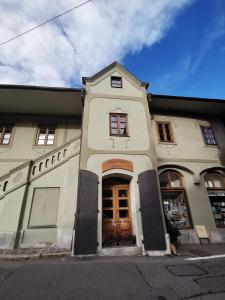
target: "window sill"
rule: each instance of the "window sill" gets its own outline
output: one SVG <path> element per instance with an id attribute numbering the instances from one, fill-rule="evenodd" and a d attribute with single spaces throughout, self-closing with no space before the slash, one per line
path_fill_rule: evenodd
<path id="1" fill-rule="evenodd" d="M 207 144 L 203 145 L 207 148 L 218 148 L 218 145 L 205 145 Z"/>
<path id="2" fill-rule="evenodd" d="M 52 145 L 33 145 L 33 149 L 51 149 L 56 147 L 58 146 L 54 144 Z"/>
<path id="3" fill-rule="evenodd" d="M 158 142 L 158 144 L 163 145 L 177 145 L 177 143 L 173 142 Z"/>
<path id="4" fill-rule="evenodd" d="M 0 148 L 12 148 L 12 145 L 11 144 L 5 145 L 0 144 Z"/>
<path id="5" fill-rule="evenodd" d="M 28 229 L 44 229 L 53 228 L 57 228 L 57 226 L 55 225 L 42 225 L 38 226 L 28 226 Z"/>
<path id="6" fill-rule="evenodd" d="M 120 135 L 110 135 L 110 138 L 114 137 L 123 138 L 130 138 L 130 136 L 128 135 L 124 136 Z"/>

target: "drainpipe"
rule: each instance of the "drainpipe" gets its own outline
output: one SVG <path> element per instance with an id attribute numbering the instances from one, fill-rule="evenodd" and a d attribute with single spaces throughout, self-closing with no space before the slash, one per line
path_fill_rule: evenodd
<path id="1" fill-rule="evenodd" d="M 23 222 L 26 206 L 28 195 L 30 184 L 30 179 L 33 165 L 33 161 L 31 160 L 29 163 L 28 171 L 27 173 L 26 184 L 23 197 L 22 203 L 20 211 L 19 219 L 16 234 L 14 244 L 14 249 L 18 248 L 22 238 L 22 232 Z"/>

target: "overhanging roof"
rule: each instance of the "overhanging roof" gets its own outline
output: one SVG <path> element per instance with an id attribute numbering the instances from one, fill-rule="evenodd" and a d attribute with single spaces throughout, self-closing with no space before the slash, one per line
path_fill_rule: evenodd
<path id="1" fill-rule="evenodd" d="M 0 85 L 0 113 L 22 113 L 35 114 L 68 115 L 82 115 L 82 89 L 67 88 L 49 87 L 34 86 L 18 85 Z"/>
<path id="2" fill-rule="evenodd" d="M 174 96 L 154 94 L 149 94 L 149 101 L 150 111 L 161 111 L 165 113 L 178 113 L 193 114 L 197 114 L 215 117 L 215 116 L 219 116 L 225 118 L 225 99 L 218 99 L 198 98 L 190 97 Z"/>

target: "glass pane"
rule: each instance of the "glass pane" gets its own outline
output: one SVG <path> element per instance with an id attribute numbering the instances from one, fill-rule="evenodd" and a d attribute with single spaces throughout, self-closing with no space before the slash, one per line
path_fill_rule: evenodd
<path id="1" fill-rule="evenodd" d="M 181 183 L 180 176 L 177 172 L 170 171 L 171 186 L 174 188 L 178 188 L 181 187 Z"/>
<path id="2" fill-rule="evenodd" d="M 44 140 L 38 140 L 38 145 L 44 145 Z"/>
<path id="3" fill-rule="evenodd" d="M 40 133 L 39 136 L 38 140 L 39 139 L 40 140 L 44 140 L 45 138 L 45 134 Z"/>
<path id="4" fill-rule="evenodd" d="M 54 140 L 48 140 L 47 143 L 49 145 L 53 145 L 54 144 Z"/>
<path id="5" fill-rule="evenodd" d="M 111 122 L 111 128 L 117 128 L 117 123 Z"/>
<path id="6" fill-rule="evenodd" d="M 209 173 L 206 173 L 204 178 L 206 187 L 211 188 L 213 187 L 213 184 L 211 180 L 210 175 Z"/>
<path id="7" fill-rule="evenodd" d="M 103 210 L 103 218 L 108 219 L 109 218 L 113 218 L 113 210 Z"/>
<path id="8" fill-rule="evenodd" d="M 119 200 L 119 207 L 128 207 L 128 200 Z"/>
<path id="9" fill-rule="evenodd" d="M 120 135 L 126 135 L 126 130 L 124 129 L 120 129 Z"/>
<path id="10" fill-rule="evenodd" d="M 126 123 L 126 116 L 120 116 L 120 122 Z"/>
<path id="11" fill-rule="evenodd" d="M 111 132 L 111 134 L 115 134 L 116 136 L 117 132 L 117 129 L 113 129 L 112 127 Z"/>
<path id="12" fill-rule="evenodd" d="M 215 145 L 216 143 L 212 130 L 210 127 L 201 127 L 202 133 L 204 139 L 206 144 L 209 145 Z"/>
<path id="13" fill-rule="evenodd" d="M 42 134 L 44 134 L 45 136 L 47 129 L 43 128 L 41 128 L 39 132 L 40 136 Z"/>
<path id="14" fill-rule="evenodd" d="M 103 196 L 104 198 L 108 198 L 112 197 L 112 190 L 108 189 L 110 190 L 103 190 Z"/>
<path id="15" fill-rule="evenodd" d="M 11 134 L 12 131 L 12 127 L 6 127 L 5 129 L 5 133 L 7 133 Z"/>
<path id="16" fill-rule="evenodd" d="M 129 216 L 129 211 L 127 210 L 119 210 L 119 217 L 122 218 L 128 218 Z"/>
<path id="17" fill-rule="evenodd" d="M 122 191 L 122 189 L 118 191 L 118 196 L 121 197 L 128 197 L 128 190 L 124 189 Z"/>
<path id="18" fill-rule="evenodd" d="M 53 134 L 48 134 L 48 139 L 50 140 L 54 140 L 55 135 Z"/>
<path id="19" fill-rule="evenodd" d="M 10 139 L 11 133 L 5 133 L 4 135 L 4 139 Z"/>
<path id="20" fill-rule="evenodd" d="M 190 227 L 190 217 L 189 217 L 187 205 L 185 199 L 185 194 L 181 191 L 163 191 L 162 194 L 164 211 L 166 216 L 168 219 L 173 225 L 175 227 L 179 229 Z"/>
<path id="21" fill-rule="evenodd" d="M 112 200 L 103 200 L 103 208 L 112 208 L 113 207 L 113 203 Z"/>
<path id="22" fill-rule="evenodd" d="M 165 124 L 166 133 L 167 141 L 170 142 L 171 142 L 172 138 L 171 137 L 169 124 Z"/>
<path id="23" fill-rule="evenodd" d="M 49 128 L 48 130 L 48 134 L 50 134 L 54 135 L 55 133 L 55 129 L 53 128 Z"/>
<path id="24" fill-rule="evenodd" d="M 6 139 L 5 136 L 2 142 L 2 144 L 7 145 L 9 144 L 9 139 Z"/>
<path id="25" fill-rule="evenodd" d="M 164 173 L 161 173 L 159 177 L 160 179 L 160 184 L 161 188 L 169 188 L 169 184 L 168 173 L 166 172 L 162 172 Z"/>
<path id="26" fill-rule="evenodd" d="M 126 123 L 120 123 L 120 128 L 123 129 L 126 127 Z"/>
<path id="27" fill-rule="evenodd" d="M 111 122 L 117 122 L 118 118 L 117 116 L 111 116 Z"/>

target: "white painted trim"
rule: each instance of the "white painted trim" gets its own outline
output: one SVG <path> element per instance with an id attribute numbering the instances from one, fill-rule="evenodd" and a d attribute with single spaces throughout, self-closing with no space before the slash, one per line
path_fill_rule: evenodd
<path id="1" fill-rule="evenodd" d="M 205 260 L 217 258 L 221 258 L 225 257 L 225 254 L 221 254 L 223 255 L 214 255 L 201 257 L 197 257 L 185 258 L 185 260 L 190 261 L 201 260 Z"/>

